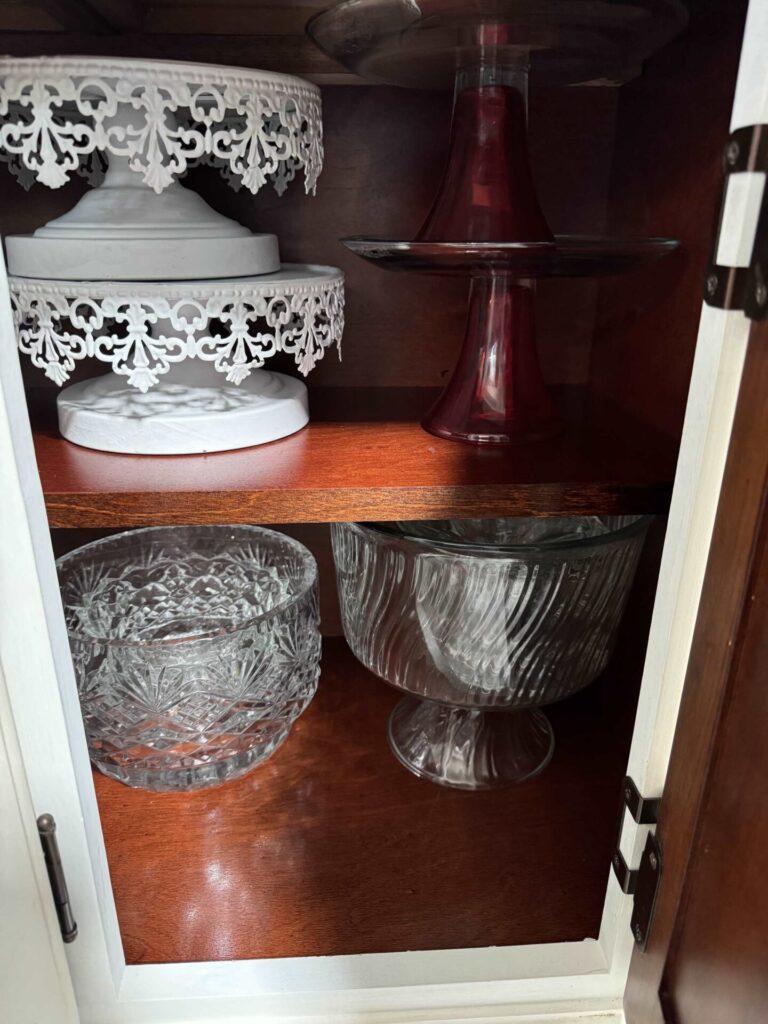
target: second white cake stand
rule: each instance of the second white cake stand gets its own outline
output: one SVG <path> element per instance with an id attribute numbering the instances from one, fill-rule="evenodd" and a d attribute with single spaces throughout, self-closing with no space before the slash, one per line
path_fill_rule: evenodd
<path id="1" fill-rule="evenodd" d="M 277 273 L 248 278 L 186 282 L 73 282 L 10 277 L 10 287 L 20 349 L 59 386 L 67 381 L 79 360 L 95 358 L 110 365 L 112 373 L 68 386 L 58 397 L 59 429 L 66 439 L 92 449 L 132 454 L 187 454 L 231 450 L 269 442 L 300 430 L 308 421 L 307 389 L 301 380 L 262 369 L 267 359 L 282 352 L 293 356 L 300 372 L 306 376 L 330 346 L 339 346 L 344 324 L 343 274 L 334 268 L 310 265 L 284 265 Z"/>

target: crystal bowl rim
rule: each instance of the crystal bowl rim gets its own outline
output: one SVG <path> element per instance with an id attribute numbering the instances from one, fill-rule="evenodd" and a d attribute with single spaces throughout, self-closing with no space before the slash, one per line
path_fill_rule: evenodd
<path id="1" fill-rule="evenodd" d="M 101 647 L 160 648 L 201 641 L 207 641 L 241 632 L 280 614 L 292 606 L 301 602 L 317 583 L 318 572 L 316 559 L 305 545 L 285 534 L 254 525 L 244 524 L 191 524 L 179 526 L 156 526 L 127 530 L 85 544 L 57 558 L 55 562 L 57 572 L 69 561 L 83 552 L 94 549 L 113 541 L 151 533 L 172 533 L 176 536 L 180 531 L 201 530 L 242 530 L 284 543 L 295 550 L 301 560 L 302 572 L 299 592 L 268 610 L 236 625 L 184 636 L 150 640 L 131 640 L 106 637 L 101 638 L 67 628 L 67 634 L 71 639 Z"/>
<path id="2" fill-rule="evenodd" d="M 342 524 L 367 532 L 409 542 L 419 547 L 436 549 L 441 552 L 481 558 L 495 557 L 501 560 L 508 555 L 511 561 L 516 557 L 534 554 L 555 554 L 559 552 L 599 547 L 636 536 L 645 531 L 655 517 L 650 514 L 635 515 L 632 522 L 617 529 L 589 537 L 539 543 L 506 545 L 477 542 L 445 541 L 416 536 L 379 522 L 353 522 Z M 510 517 L 515 518 L 541 518 L 537 517 Z"/>

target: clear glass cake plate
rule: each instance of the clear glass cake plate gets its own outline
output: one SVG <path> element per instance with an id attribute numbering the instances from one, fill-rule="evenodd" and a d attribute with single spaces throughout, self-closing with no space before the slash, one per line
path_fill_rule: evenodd
<path id="1" fill-rule="evenodd" d="M 456 67 L 487 60 L 490 50 L 497 65 L 528 53 L 537 80 L 573 83 L 600 81 L 622 82 L 637 75 L 644 60 L 685 27 L 688 15 L 682 0 L 345 0 L 315 15 L 306 26 L 311 39 L 331 58 L 367 80 L 411 87 L 444 88 L 452 85 Z"/>
<path id="2" fill-rule="evenodd" d="M 639 238 L 629 239 L 560 235 L 552 241 L 464 242 L 440 241 L 409 241 L 368 238 L 359 236 L 342 239 L 344 245 L 357 255 L 386 269 L 467 276 L 489 273 L 499 273 L 514 279 L 534 279 L 544 277 L 604 276 L 621 273 L 654 261 L 672 252 L 680 246 L 677 240 L 665 238 Z"/>

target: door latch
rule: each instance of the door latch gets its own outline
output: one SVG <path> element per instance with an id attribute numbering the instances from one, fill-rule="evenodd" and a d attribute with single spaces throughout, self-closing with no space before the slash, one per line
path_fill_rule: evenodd
<path id="1" fill-rule="evenodd" d="M 68 891 L 56 835 L 56 824 L 52 814 L 41 814 L 37 820 L 37 826 L 43 850 L 45 862 L 63 941 L 67 943 L 73 942 L 77 936 L 78 930 L 71 910 Z"/>
<path id="2" fill-rule="evenodd" d="M 644 798 L 631 777 L 626 776 L 622 785 L 622 795 L 615 848 L 612 858 L 612 868 L 623 893 L 633 896 L 634 902 L 631 927 L 636 943 L 643 952 L 646 947 L 662 870 L 662 849 L 657 835 L 649 834 L 639 868 L 630 870 L 621 851 L 620 846 L 625 810 L 629 810 L 637 824 L 652 825 L 657 823 L 660 800 Z"/>
<path id="3" fill-rule="evenodd" d="M 742 127 L 731 135 L 725 148 L 723 160 L 725 179 L 718 224 L 712 255 L 705 279 L 704 300 L 708 305 L 727 310 L 742 310 L 750 320 L 768 320 L 768 124 Z M 718 263 L 723 225 L 729 212 L 754 224 L 754 236 L 749 257 L 742 253 L 735 266 Z M 735 261 L 733 256 L 725 258 L 730 262 Z"/>

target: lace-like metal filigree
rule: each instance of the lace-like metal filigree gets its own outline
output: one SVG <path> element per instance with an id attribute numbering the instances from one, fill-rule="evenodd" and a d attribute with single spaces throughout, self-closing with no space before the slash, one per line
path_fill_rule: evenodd
<path id="1" fill-rule="evenodd" d="M 131 166 L 156 193 L 162 191 L 196 162 L 214 162 L 228 178 L 255 194 L 270 180 L 281 193 L 300 167 L 304 169 L 306 192 L 314 193 L 323 160 L 321 101 L 318 87 L 294 77 L 244 69 L 172 62 L 73 57 L 39 58 L 4 58 L 0 59 L 0 148 L 8 153 L 15 175 L 25 181 L 33 179 L 54 189 L 64 184 L 96 152 L 127 157 Z"/>
<path id="2" fill-rule="evenodd" d="M 285 269 L 286 273 L 279 277 L 166 284 L 52 282 L 16 277 L 10 279 L 13 310 L 20 350 L 57 385 L 65 384 L 78 361 L 91 357 L 109 364 L 113 372 L 126 377 L 129 384 L 145 394 L 176 363 L 191 357 L 208 361 L 233 384 L 239 384 L 278 351 L 292 354 L 301 373 L 306 376 L 332 345 L 340 346 L 344 325 L 343 273 L 327 268 Z"/>

